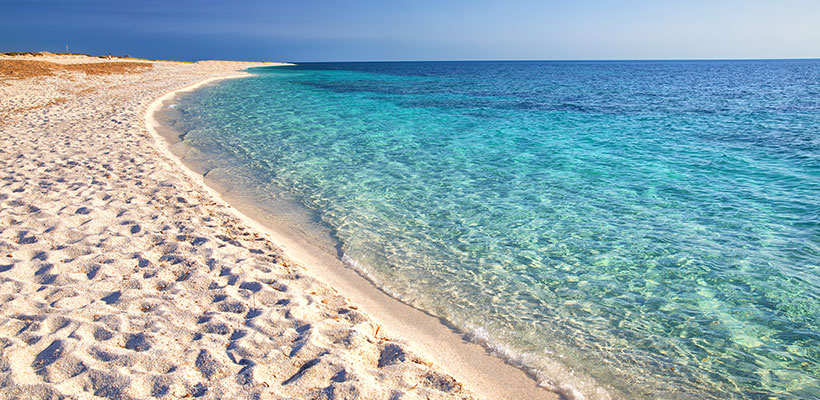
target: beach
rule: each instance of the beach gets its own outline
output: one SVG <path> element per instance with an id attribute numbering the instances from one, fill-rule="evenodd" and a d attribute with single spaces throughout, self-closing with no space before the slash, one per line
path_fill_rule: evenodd
<path id="1" fill-rule="evenodd" d="M 558 398 L 521 372 L 490 355 L 480 346 L 469 344 L 435 318 L 395 301 L 352 272 L 315 257 L 230 205 L 167 149 L 151 115 L 175 93 L 222 79 L 247 77 L 246 68 L 277 64 L 209 61 L 195 63 L 157 62 L 54 55 L 0 58 L 0 62 L 47 61 L 62 65 L 127 62 L 136 64 L 121 69 L 47 67 L 51 70 L 0 80 L 0 330 L 0 398 L 348 398 L 381 399 Z"/>

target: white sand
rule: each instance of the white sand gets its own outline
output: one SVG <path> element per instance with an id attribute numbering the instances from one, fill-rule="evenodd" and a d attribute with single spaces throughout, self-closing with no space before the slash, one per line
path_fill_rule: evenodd
<path id="1" fill-rule="evenodd" d="M 485 354 L 478 346 L 462 344 L 457 336 L 427 316 L 430 334 L 404 333 L 408 317 L 394 314 L 400 307 L 333 273 L 295 264 L 270 239 L 276 235 L 238 214 L 152 140 L 143 118 L 153 101 L 166 93 L 211 78 L 231 76 L 255 63 L 203 62 L 195 64 L 155 63 L 152 71 L 136 74 L 87 76 L 77 72 L 60 72 L 58 76 L 0 82 L 0 398 L 254 398 L 303 398 L 382 399 L 471 398 L 477 396 L 518 398 L 553 397 L 520 372 Z M 54 62 L 85 62 L 101 60 L 50 56 L 33 59 Z M 382 327 L 349 300 L 348 296 L 377 319 Z M 447 348 L 435 349 L 438 336 Z M 471 393 L 446 372 L 464 381 Z M 311 261 L 302 253 L 298 261 Z M 325 282 L 343 291 L 344 297 Z"/>

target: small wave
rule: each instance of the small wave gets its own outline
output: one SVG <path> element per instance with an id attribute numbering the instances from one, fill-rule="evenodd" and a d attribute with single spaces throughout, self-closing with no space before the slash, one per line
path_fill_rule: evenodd
<path id="1" fill-rule="evenodd" d="M 341 257 L 343 264 L 353 269 L 369 281 L 375 283 L 376 281 L 374 276 L 372 276 L 364 265 L 360 263 L 351 257 L 346 253 L 342 252 L 342 257 Z"/>
<path id="2" fill-rule="evenodd" d="M 497 340 L 483 327 L 469 327 L 466 339 L 471 342 L 480 345 L 509 364 L 523 370 L 536 379 L 538 385 L 559 394 L 564 398 L 571 400 L 609 400 L 613 398 L 609 391 L 590 377 L 578 373 L 553 360 L 527 352 L 518 351 L 507 345 Z"/>
<path id="3" fill-rule="evenodd" d="M 486 349 L 509 364 L 523 371 L 536 379 L 538 386 L 559 394 L 569 400 L 609 400 L 613 398 L 609 392 L 591 378 L 567 369 L 561 364 L 540 356 L 531 353 L 518 351 L 494 338 L 484 327 L 467 326 L 465 330 L 465 339 Z M 407 303 L 406 298 L 381 284 L 365 265 L 354 259 L 345 252 L 341 252 L 341 260 L 345 266 L 351 268 L 379 289 L 394 298 Z"/>
<path id="4" fill-rule="evenodd" d="M 385 293 L 389 296 L 405 303 L 409 305 L 408 299 L 395 291 L 384 285 L 371 273 L 367 267 L 351 257 L 346 252 L 342 252 L 341 260 L 344 265 L 354 270 L 355 271 L 378 289 Z"/>

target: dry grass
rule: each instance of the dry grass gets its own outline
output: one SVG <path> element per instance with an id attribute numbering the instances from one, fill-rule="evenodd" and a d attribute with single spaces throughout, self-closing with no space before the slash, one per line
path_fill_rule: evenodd
<path id="1" fill-rule="evenodd" d="M 0 53 L 0 55 L 13 56 L 41 56 L 44 54 L 32 52 L 6 52 L 4 53 Z"/>
<path id="2" fill-rule="evenodd" d="M 0 77 L 4 78 L 19 79 L 23 79 L 32 77 L 53 75 L 54 70 L 60 65 L 54 63 L 38 61 L 16 60 L 0 60 Z"/>
<path id="3" fill-rule="evenodd" d="M 154 64 L 142 62 L 121 62 L 99 63 L 75 64 L 61 64 L 44 61 L 14 60 L 0 60 L 0 79 L 4 78 L 9 79 L 23 79 L 42 76 L 50 76 L 59 71 L 72 71 L 81 72 L 91 75 L 116 74 L 139 73 L 152 69 Z"/>
<path id="4" fill-rule="evenodd" d="M 68 101 L 68 99 L 63 97 L 57 97 L 53 99 L 52 99 L 46 104 L 42 106 L 32 107 L 29 109 L 39 108 L 43 108 L 64 103 Z"/>
<path id="5" fill-rule="evenodd" d="M 90 75 L 117 74 L 138 73 L 153 69 L 153 64 L 144 62 L 111 62 L 109 63 L 68 64 L 62 66 L 66 70 L 83 72 Z"/>
<path id="6" fill-rule="evenodd" d="M 41 52 L 10 52 L 0 53 L 0 55 L 13 56 L 43 56 L 56 55 L 77 56 L 85 56 L 89 57 L 89 55 L 84 53 L 80 53 L 62 52 L 54 53 L 43 51 Z"/>
<path id="7" fill-rule="evenodd" d="M 98 89 L 93 87 L 87 87 L 75 93 L 80 96 L 92 93 L 96 91 Z"/>

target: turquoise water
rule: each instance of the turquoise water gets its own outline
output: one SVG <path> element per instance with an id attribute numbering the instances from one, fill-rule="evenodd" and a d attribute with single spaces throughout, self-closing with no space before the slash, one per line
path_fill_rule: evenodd
<path id="1" fill-rule="evenodd" d="M 571 398 L 820 398 L 820 61 L 712 61 L 708 62 L 512 62 L 304 64 L 298 66 L 254 69 L 256 77 L 221 82 L 178 99 L 175 128 L 199 161 L 221 168 L 224 183 L 260 203 L 286 198 L 313 218 L 303 229 L 325 229 L 340 257 L 395 297 L 445 319 Z"/>

